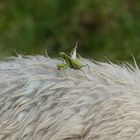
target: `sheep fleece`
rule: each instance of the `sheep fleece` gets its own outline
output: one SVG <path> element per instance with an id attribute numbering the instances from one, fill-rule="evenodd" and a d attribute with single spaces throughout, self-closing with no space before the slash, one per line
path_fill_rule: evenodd
<path id="1" fill-rule="evenodd" d="M 74 70 L 69 68 L 64 70 L 58 70 L 56 65 L 64 62 L 62 60 L 49 58 L 44 56 L 28 56 L 24 57 L 12 57 L 12 58 L 0 61 L 0 140 L 140 140 L 140 72 L 135 62 L 133 66 L 127 63 L 119 65 L 109 62 L 103 63 L 81 58 L 80 62 L 84 64 L 89 64 L 90 70 L 86 67 L 83 67 L 82 70 Z"/>

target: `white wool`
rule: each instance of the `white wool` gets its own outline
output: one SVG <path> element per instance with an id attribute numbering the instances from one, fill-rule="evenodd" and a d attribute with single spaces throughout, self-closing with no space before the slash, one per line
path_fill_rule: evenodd
<path id="1" fill-rule="evenodd" d="M 61 60 L 48 58 L 41 56 L 27 56 L 29 57 L 11 58 L 0 62 L 0 140 L 74 140 L 140 140 L 140 71 L 135 63 L 135 68 L 129 64 L 118 65 L 110 63 L 104 63 L 83 59 L 79 61 L 84 64 L 89 64 L 90 70 L 86 67 L 82 67 L 82 71 L 78 70 L 74 70 L 69 68 L 64 70 L 58 70 L 56 65 L 63 63 Z"/>

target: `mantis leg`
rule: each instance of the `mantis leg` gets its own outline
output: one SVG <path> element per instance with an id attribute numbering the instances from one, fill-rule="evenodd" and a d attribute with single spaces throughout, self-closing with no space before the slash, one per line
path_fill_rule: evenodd
<path id="1" fill-rule="evenodd" d="M 91 71 L 89 65 L 87 64 L 82 66 L 83 67 L 87 66 L 89 71 Z"/>
<path id="2" fill-rule="evenodd" d="M 58 64 L 57 67 L 59 70 L 63 69 L 67 69 L 69 67 L 68 64 Z"/>
<path id="3" fill-rule="evenodd" d="M 59 70 L 63 69 L 63 70 L 68 68 L 68 64 L 58 64 L 57 66 L 58 70 Z M 60 71 L 58 71 L 58 72 L 59 72 Z"/>
<path id="4" fill-rule="evenodd" d="M 69 67 L 68 63 L 67 65 L 66 63 L 62 69 L 67 69 Z"/>
<path id="5" fill-rule="evenodd" d="M 88 79 L 85 72 L 84 71 L 80 69 L 80 71 L 84 74 L 87 79 Z"/>

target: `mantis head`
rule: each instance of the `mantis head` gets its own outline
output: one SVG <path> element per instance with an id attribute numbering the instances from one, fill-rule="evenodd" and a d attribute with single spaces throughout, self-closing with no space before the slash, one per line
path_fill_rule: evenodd
<path id="1" fill-rule="evenodd" d="M 61 58 L 64 58 L 65 54 L 64 52 L 60 52 L 59 55 Z"/>

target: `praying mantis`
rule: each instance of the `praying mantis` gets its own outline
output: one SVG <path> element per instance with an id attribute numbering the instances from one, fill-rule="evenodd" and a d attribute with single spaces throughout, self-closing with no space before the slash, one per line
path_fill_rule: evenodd
<path id="1" fill-rule="evenodd" d="M 65 60 L 65 63 L 61 64 L 57 64 L 57 66 L 58 70 L 70 68 L 75 70 L 79 70 L 83 72 L 85 74 L 81 69 L 83 67 L 88 66 L 88 70 L 89 68 L 88 64 L 85 64 L 85 65 L 78 61 L 77 59 L 77 55 L 76 51 L 77 47 L 77 43 L 76 45 L 72 52 L 71 51 L 71 56 L 67 55 L 66 53 L 62 52 L 59 53 L 59 56 Z"/>

